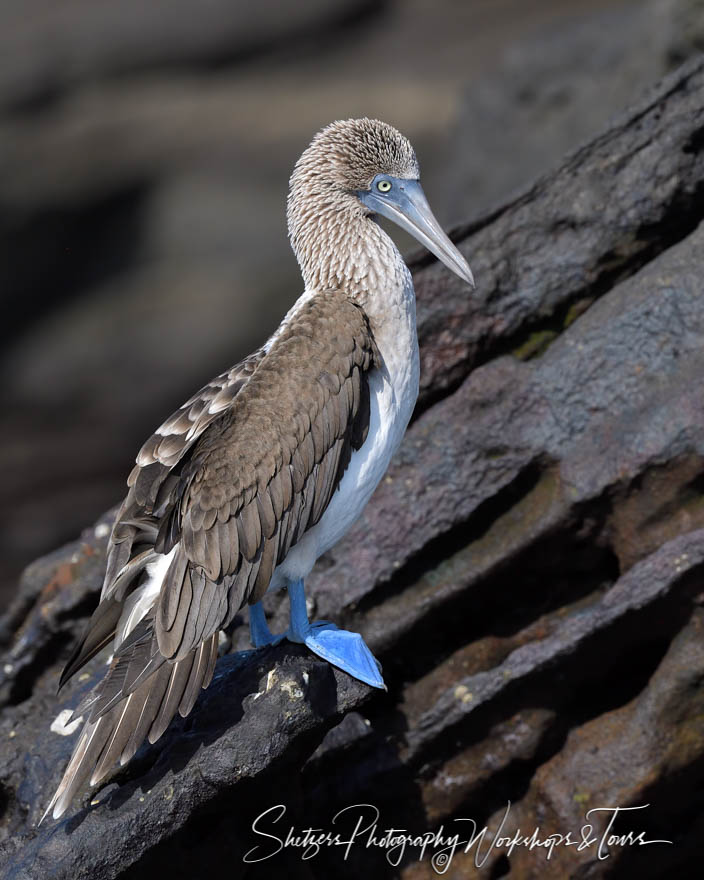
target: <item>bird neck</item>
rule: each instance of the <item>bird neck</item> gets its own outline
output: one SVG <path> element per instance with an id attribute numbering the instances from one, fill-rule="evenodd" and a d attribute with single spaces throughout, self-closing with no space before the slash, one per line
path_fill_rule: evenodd
<path id="1" fill-rule="evenodd" d="M 318 209 L 315 213 L 291 212 L 289 216 L 289 228 L 291 243 L 299 263 L 307 290 L 341 289 L 360 304 L 371 318 L 386 305 L 392 306 L 395 296 L 407 297 L 412 290 L 409 273 L 394 243 L 374 219 L 360 211 L 340 211 L 339 206 L 331 205 L 327 211 Z"/>
<path id="2" fill-rule="evenodd" d="M 290 240 L 305 279 L 305 291 L 284 321 L 284 325 L 296 314 L 300 305 L 319 292 L 332 289 L 343 290 L 363 309 L 384 364 L 386 377 L 399 386 L 401 396 L 408 399 L 408 417 L 413 407 L 418 391 L 418 366 L 419 362 L 414 289 L 411 274 L 394 243 L 377 222 L 362 211 L 345 213 L 338 208 L 307 213 L 290 202 L 288 215 Z"/>

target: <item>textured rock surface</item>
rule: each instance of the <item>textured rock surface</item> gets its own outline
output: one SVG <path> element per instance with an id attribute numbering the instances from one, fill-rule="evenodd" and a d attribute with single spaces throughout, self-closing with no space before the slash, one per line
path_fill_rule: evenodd
<path id="1" fill-rule="evenodd" d="M 450 215 L 462 218 L 462 193 L 472 192 L 477 208 L 489 208 L 535 175 L 548 170 L 565 153 L 601 130 L 618 110 L 632 102 L 633 96 L 704 46 L 704 8 L 699 0 L 649 0 L 634 4 L 616 4 L 607 9 L 592 9 L 566 21 L 559 19 L 535 30 L 507 50 L 494 69 L 477 78 L 467 89 L 450 148 L 450 161 L 455 172 L 445 183 Z"/>
<path id="2" fill-rule="evenodd" d="M 117 777 L 119 784 L 101 792 L 88 807 L 53 827 L 42 827 L 37 835 L 17 848 L 17 838 L 7 845 L 1 876 L 16 878 L 82 878 L 118 876 L 179 831 L 190 835 L 189 822 L 216 822 L 221 815 L 227 816 L 229 846 L 237 849 L 238 824 L 245 835 L 240 844 L 246 843 L 249 828 L 248 813 L 258 801 L 269 808 L 269 785 L 276 787 L 279 798 L 303 761 L 341 714 L 360 705 L 370 689 L 322 662 L 312 662 L 306 650 L 296 648 L 285 652 L 261 650 L 254 661 L 233 653 L 220 660 L 213 683 L 200 700 L 198 713 L 192 718 L 172 724 L 162 743 L 145 750 Z M 26 706 L 1 724 L 4 738 L 12 732 L 19 748 L 4 757 L 4 766 L 21 763 L 22 785 L 15 795 L 20 804 L 32 804 L 26 819 L 33 826 L 40 819 L 48 788 L 59 783 L 61 768 L 70 755 L 72 739 L 47 732 L 57 707 L 45 699 L 42 712 L 34 701 L 30 715 Z M 45 733 L 36 738 L 43 746 L 27 755 L 21 745 L 36 736 L 37 727 Z M 246 805 L 241 819 L 236 815 Z"/>
<path id="3" fill-rule="evenodd" d="M 435 263 L 415 264 L 424 368 L 423 406 L 387 476 L 360 521 L 309 580 L 316 612 L 362 631 L 383 662 L 390 693 L 374 695 L 292 646 L 225 658 L 193 713 L 59 823 L 34 828 L 72 744 L 48 729 L 61 707 L 74 705 L 105 659 L 99 658 L 59 701 L 53 695 L 57 674 L 99 588 L 106 519 L 84 533 L 80 541 L 30 566 L 1 628 L 0 739 L 1 877 L 148 877 L 157 869 L 183 878 L 228 864 L 233 876 L 245 876 L 244 854 L 256 843 L 250 825 L 262 811 L 281 803 L 287 807 L 285 826 L 329 828 L 338 809 L 367 802 L 381 810 L 380 826 L 426 832 L 468 818 L 502 833 L 578 834 L 592 806 L 650 807 L 619 817 L 615 830 L 674 842 L 646 847 L 612 845 L 600 861 L 596 847 L 557 846 L 549 862 L 542 848 L 456 853 L 445 877 L 659 877 L 674 871 L 685 877 L 699 858 L 704 767 L 702 609 L 704 598 L 704 225 L 704 59 L 695 60 L 661 83 L 642 103 L 519 198 L 463 231 L 460 247 L 471 257 L 480 288 L 472 299 Z M 390 868 L 382 850 L 357 846 L 344 862 L 339 851 L 327 848 L 305 863 L 294 848 L 260 867 L 308 877 L 400 876 L 413 880 L 438 876 L 411 846 L 399 868 Z M 238 619 L 223 648 L 246 645 L 246 629 Z M 275 628 L 283 628 L 286 607 L 270 596 Z M 597 838 L 605 827 L 603 814 L 592 818 Z"/>

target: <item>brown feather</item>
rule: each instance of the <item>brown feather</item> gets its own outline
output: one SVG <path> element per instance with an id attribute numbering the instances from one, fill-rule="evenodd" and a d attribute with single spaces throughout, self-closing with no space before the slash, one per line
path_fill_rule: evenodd
<path id="1" fill-rule="evenodd" d="M 259 601 L 265 593 L 269 585 L 275 566 L 278 553 L 278 543 L 277 536 L 275 535 L 264 542 L 261 556 L 256 577 L 254 581 L 251 594 L 248 598 L 249 604 Z"/>
<path id="2" fill-rule="evenodd" d="M 199 531 L 203 529 L 206 515 L 206 512 L 200 503 L 194 503 L 189 507 L 187 515 L 187 525 L 194 531 Z"/>
<path id="3" fill-rule="evenodd" d="M 236 571 L 240 561 L 239 532 L 236 518 L 232 517 L 227 524 L 229 536 L 230 550 L 230 563 L 227 570 L 228 575 Z"/>
<path id="4" fill-rule="evenodd" d="M 352 393 L 352 411 L 354 412 L 358 411 L 361 397 L 361 381 L 362 383 L 359 367 L 355 364 L 350 379 L 350 385 Z"/>
<path id="5" fill-rule="evenodd" d="M 186 685 L 188 681 L 195 656 L 195 650 L 183 659 L 172 664 L 170 679 L 157 715 L 149 730 L 148 737 L 150 743 L 156 742 L 161 736 L 176 713 Z"/>
<path id="6" fill-rule="evenodd" d="M 216 631 L 208 641 L 210 648 L 207 667 L 203 678 L 202 687 L 204 690 L 208 687 L 212 680 L 218 656 L 219 635 Z"/>
<path id="7" fill-rule="evenodd" d="M 212 507 L 204 511 L 203 519 L 203 523 L 202 528 L 208 530 L 212 528 L 217 519 L 218 511 L 218 507 Z"/>
<path id="8" fill-rule="evenodd" d="M 315 449 L 311 432 L 309 426 L 299 447 L 298 451 L 301 458 L 306 476 L 310 475 L 316 463 L 315 453 Z"/>
<path id="9" fill-rule="evenodd" d="M 235 576 L 230 579 L 227 585 L 228 590 L 227 597 L 227 617 L 224 626 L 231 622 L 246 600 L 246 585 L 254 565 L 243 556 L 241 559 L 241 564 Z"/>
<path id="10" fill-rule="evenodd" d="M 219 528 L 217 523 L 213 523 L 212 525 L 203 531 L 205 543 L 205 554 L 197 560 L 203 567 L 207 576 L 211 580 L 216 581 L 220 576 L 222 567 L 222 551 L 220 547 L 219 534 Z M 229 558 L 229 549 L 226 551 Z"/>
<path id="11" fill-rule="evenodd" d="M 303 489 L 307 476 L 302 459 L 298 452 L 298 449 L 294 449 L 291 461 L 290 468 L 293 490 L 294 493 L 300 493 Z"/>
<path id="12" fill-rule="evenodd" d="M 105 714 L 141 685 L 141 683 L 165 662 L 165 658 L 159 652 L 153 630 L 153 620 L 143 618 L 116 651 L 106 675 L 97 688 L 84 699 L 74 712 L 75 717 L 83 715 L 93 722 Z"/>
<path id="13" fill-rule="evenodd" d="M 230 527 L 228 521 L 216 523 L 212 530 L 217 530 L 217 535 L 219 554 L 218 562 L 221 573 L 225 574 L 230 573 L 236 566 L 236 560 L 232 556 L 232 543 L 230 533 Z M 209 572 L 210 580 L 217 580 L 220 575 L 220 570 L 218 576 L 213 578 Z"/>
<path id="14" fill-rule="evenodd" d="M 212 633 L 206 630 L 206 622 L 212 608 L 218 605 L 216 598 L 218 592 L 224 592 L 221 584 L 217 584 L 208 578 L 204 578 L 203 590 L 202 594 L 194 606 L 192 614 L 193 619 L 193 633 L 189 636 L 188 629 L 184 635 L 184 639 L 188 644 L 195 645 L 199 644 Z"/>
<path id="15" fill-rule="evenodd" d="M 84 726 L 71 758 L 60 783 L 42 819 L 52 810 L 54 818 L 58 818 L 66 809 L 73 797 L 88 779 L 92 772 L 96 761 L 112 731 L 111 716 L 104 716 L 94 723 L 87 722 Z"/>
<path id="16" fill-rule="evenodd" d="M 333 372 L 325 371 L 320 374 L 319 379 L 320 382 L 323 387 L 334 395 L 338 394 L 341 384 L 341 379 L 339 375 Z"/>
<path id="17" fill-rule="evenodd" d="M 141 713 L 124 747 L 119 759 L 120 765 L 126 764 L 133 756 L 146 737 L 148 731 L 154 720 L 159 709 L 171 675 L 171 665 L 167 663 L 160 667 L 149 682 L 149 686 L 144 688 L 146 695 Z"/>
<path id="18" fill-rule="evenodd" d="M 208 581 L 204 572 L 198 568 L 190 568 L 189 574 L 192 594 L 183 623 L 177 649 L 170 655 L 173 659 L 180 660 L 200 641 L 197 632 L 197 622 L 202 610 L 202 602 Z M 169 637 L 175 640 L 178 634 L 177 626 L 180 620 L 178 615 L 173 629 L 169 632 Z"/>
<path id="19" fill-rule="evenodd" d="M 163 438 L 159 443 L 155 451 L 154 457 L 167 466 L 173 466 L 182 455 L 184 444 L 184 440 L 182 436 L 175 435 Z"/>
<path id="20" fill-rule="evenodd" d="M 228 590 L 227 586 L 224 582 L 217 585 L 214 597 L 207 610 L 207 615 L 203 629 L 203 637 L 210 633 L 217 635 L 220 629 L 225 627 L 229 622 L 227 618 L 228 604 Z"/>
<path id="21" fill-rule="evenodd" d="M 192 665 L 189 677 L 185 686 L 183 695 L 179 703 L 178 712 L 182 717 L 186 717 L 192 709 L 199 695 L 208 666 L 209 650 L 209 645 L 204 641 L 195 652 L 195 658 Z"/>
<path id="22" fill-rule="evenodd" d="M 271 501 L 276 521 L 280 520 L 285 509 L 284 502 L 282 485 L 279 470 L 273 475 L 266 488 L 267 493 Z"/>
<path id="23" fill-rule="evenodd" d="M 283 509 L 285 511 L 289 509 L 292 503 L 293 489 L 289 464 L 285 463 L 281 468 L 278 475 L 279 477 L 279 483 L 282 491 Z"/>
<path id="24" fill-rule="evenodd" d="M 177 612 L 170 627 L 166 628 L 162 623 L 162 615 L 158 612 L 156 631 L 160 650 L 163 655 L 168 658 L 174 657 L 181 647 L 183 632 L 190 609 L 193 597 L 193 592 L 191 584 L 191 574 L 187 573 L 180 585 L 166 583 L 162 589 L 160 599 L 172 591 L 177 591 L 178 599 Z"/>
<path id="25" fill-rule="evenodd" d="M 140 691 L 131 694 L 120 704 L 121 711 L 117 712 L 112 731 L 106 742 L 100 755 L 96 760 L 96 766 L 90 778 L 90 785 L 96 785 L 109 771 L 117 761 L 138 722 L 147 699 L 149 689 L 145 688 Z"/>
<path id="26" fill-rule="evenodd" d="M 165 577 L 158 603 L 158 628 L 165 630 L 172 629 L 182 604 L 182 586 L 186 577 L 186 570 L 187 560 L 184 554 L 177 552 L 176 557 L 171 563 Z M 188 586 L 190 591 L 190 582 Z M 190 594 L 188 599 L 190 603 Z"/>
<path id="27" fill-rule="evenodd" d="M 336 394 L 329 397 L 326 406 L 326 412 L 328 416 L 331 436 L 331 441 L 333 441 L 343 434 L 347 426 L 346 421 L 341 422 L 338 399 Z"/>
<path id="28" fill-rule="evenodd" d="M 256 500 L 263 537 L 268 539 L 272 536 L 276 528 L 277 520 L 271 498 L 265 488 L 264 490 L 257 493 Z"/>
<path id="29" fill-rule="evenodd" d="M 317 415 L 311 424 L 311 435 L 314 446 L 314 457 L 317 462 L 321 461 L 325 453 L 326 449 L 324 444 L 322 423 Z"/>
<path id="30" fill-rule="evenodd" d="M 240 551 L 249 561 L 252 561 L 258 552 L 261 542 L 262 535 L 258 512 L 256 503 L 251 502 L 240 510 L 237 516 L 238 532 Z"/>

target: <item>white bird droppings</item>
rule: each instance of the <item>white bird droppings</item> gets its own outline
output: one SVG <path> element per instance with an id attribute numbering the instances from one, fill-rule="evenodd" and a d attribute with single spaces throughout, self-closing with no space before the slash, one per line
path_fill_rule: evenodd
<path id="1" fill-rule="evenodd" d="M 53 732 L 63 736 L 71 735 L 79 727 L 83 720 L 83 716 L 80 716 L 69 723 L 67 723 L 73 714 L 73 710 L 69 709 L 63 709 L 58 715 L 49 728 Z"/>
<path id="2" fill-rule="evenodd" d="M 304 697 L 304 693 L 295 680 L 287 680 L 281 683 L 281 690 L 286 693 L 291 701 L 300 700 Z"/>
<path id="3" fill-rule="evenodd" d="M 110 531 L 110 527 L 105 523 L 101 523 L 96 526 L 94 532 L 96 538 L 102 538 L 107 536 Z"/>

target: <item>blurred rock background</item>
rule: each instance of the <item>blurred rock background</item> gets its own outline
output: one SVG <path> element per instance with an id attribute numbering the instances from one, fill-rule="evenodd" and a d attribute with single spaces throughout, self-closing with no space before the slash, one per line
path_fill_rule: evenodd
<path id="1" fill-rule="evenodd" d="M 316 129 L 333 119 L 366 114 L 390 120 L 411 138 L 420 156 L 426 193 L 443 224 L 464 223 L 547 170 L 668 70 L 704 47 L 703 0 L 566 0 L 303 1 L 299 3 L 165 0 L 109 2 L 105 0 L 0 0 L 0 285 L 4 315 L 1 354 L 0 606 L 11 598 L 19 571 L 30 560 L 72 537 L 120 498 L 136 449 L 157 423 L 202 383 L 261 342 L 301 290 L 300 277 L 285 236 L 284 201 L 291 166 Z"/>

